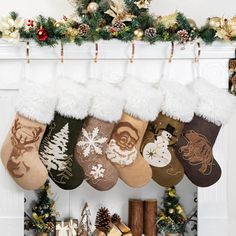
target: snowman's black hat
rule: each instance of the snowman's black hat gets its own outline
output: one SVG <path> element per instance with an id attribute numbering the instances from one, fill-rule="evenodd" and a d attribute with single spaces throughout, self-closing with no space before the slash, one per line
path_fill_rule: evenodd
<path id="1" fill-rule="evenodd" d="M 172 135 L 174 134 L 175 128 L 169 124 L 168 124 L 164 130 L 168 132 Z"/>

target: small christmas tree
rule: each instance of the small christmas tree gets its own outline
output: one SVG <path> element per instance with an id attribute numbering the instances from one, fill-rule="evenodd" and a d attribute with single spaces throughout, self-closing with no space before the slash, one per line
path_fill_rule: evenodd
<path id="1" fill-rule="evenodd" d="M 78 231 L 78 235 L 81 236 L 91 236 L 92 234 L 92 229 L 91 231 L 92 224 L 90 218 L 91 214 L 88 206 L 88 203 L 86 202 L 83 208 L 81 215 L 81 219 Z"/>
<path id="2" fill-rule="evenodd" d="M 38 194 L 38 200 L 35 205 L 32 209 L 32 226 L 33 230 L 37 233 L 50 233 L 54 231 L 55 227 L 56 219 L 55 202 L 50 197 L 51 191 L 49 183 L 49 181 L 47 181 L 44 185 L 41 190 Z"/>
<path id="3" fill-rule="evenodd" d="M 159 213 L 157 224 L 159 233 L 166 234 L 170 233 L 174 234 L 178 233 L 183 234 L 185 231 L 186 224 L 187 222 L 187 218 L 184 211 L 183 207 L 179 204 L 179 198 L 176 193 L 175 187 L 171 187 L 166 189 L 163 204 L 163 209 L 161 209 L 160 214 Z"/>

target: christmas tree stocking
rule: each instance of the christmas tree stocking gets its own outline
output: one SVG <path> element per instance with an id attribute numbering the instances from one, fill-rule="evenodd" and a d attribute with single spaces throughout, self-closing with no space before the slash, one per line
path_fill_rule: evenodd
<path id="1" fill-rule="evenodd" d="M 39 146 L 47 125 L 50 123 L 53 118 L 56 102 L 56 98 L 53 86 L 37 84 L 31 81 L 26 80 L 20 89 L 19 94 L 16 100 L 16 109 L 17 113 L 11 128 L 3 145 L 1 153 L 2 162 L 15 182 L 23 188 L 30 190 L 38 189 L 40 187 L 45 183 L 48 177 L 48 173 L 47 170 L 41 161 L 38 154 Z"/>
<path id="2" fill-rule="evenodd" d="M 161 108 L 161 112 L 155 121 L 149 123 L 148 127 L 141 146 L 141 152 L 145 160 L 151 165 L 153 174 L 153 180 L 162 186 L 169 187 L 173 186 L 180 182 L 185 174 L 182 166 L 176 157 L 174 147 L 178 139 L 182 132 L 184 126 L 184 122 L 188 122 L 193 119 L 195 105 L 197 100 L 195 94 L 190 90 L 184 86 L 178 83 L 169 81 L 164 81 L 160 83 L 160 88 L 164 95 L 164 100 Z"/>
<path id="3" fill-rule="evenodd" d="M 218 134 L 222 125 L 226 123 L 235 108 L 236 100 L 234 96 L 221 89 L 215 87 L 205 80 L 204 79 L 200 79 L 195 82 L 194 89 L 199 98 L 194 118 L 190 123 L 185 124 L 183 132 L 176 146 L 176 153 L 178 158 L 184 167 L 185 173 L 194 184 L 200 187 L 206 187 L 212 185 L 217 182 L 221 175 L 221 168 L 214 158 L 213 155 L 212 149 Z"/>
<path id="4" fill-rule="evenodd" d="M 90 95 L 85 87 L 65 78 L 61 78 L 58 82 L 58 101 L 55 114 L 54 119 L 47 128 L 40 146 L 40 155 L 41 159 L 47 168 L 51 179 L 61 188 L 67 190 L 73 189 L 79 186 L 82 182 L 84 178 L 84 171 L 74 158 L 74 151 L 78 136 L 81 132 L 84 118 L 87 116 L 90 102 Z"/>
<path id="5" fill-rule="evenodd" d="M 84 170 L 87 182 L 96 189 L 103 191 L 112 188 L 116 183 L 118 179 L 118 173 L 116 169 L 106 157 L 105 151 L 109 142 L 114 125 L 121 117 L 124 104 L 124 97 L 122 92 L 116 87 L 104 81 L 98 81 L 94 80 L 89 83 L 88 88 L 92 95 L 92 104 L 89 111 L 89 117 L 87 117 L 83 126 L 82 132 L 78 139 L 75 155 L 77 160 Z"/>
<path id="6" fill-rule="evenodd" d="M 126 102 L 123 115 L 121 119 L 115 127 L 107 151 L 107 156 L 116 167 L 119 173 L 119 177 L 128 185 L 132 187 L 142 187 L 150 181 L 152 177 L 152 172 L 148 163 L 144 160 L 139 151 L 140 149 L 141 142 L 149 121 L 151 121 L 155 119 L 159 111 L 162 100 L 162 94 L 157 89 L 152 87 L 151 84 L 140 82 L 132 78 L 127 78 L 122 88 L 126 97 Z"/>

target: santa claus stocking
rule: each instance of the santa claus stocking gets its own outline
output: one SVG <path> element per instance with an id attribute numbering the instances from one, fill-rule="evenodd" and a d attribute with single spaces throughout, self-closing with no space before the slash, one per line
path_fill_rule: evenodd
<path id="1" fill-rule="evenodd" d="M 56 100 L 55 92 L 53 88 L 50 84 L 39 84 L 26 80 L 20 89 L 19 94 L 16 100 L 16 109 L 17 113 L 11 128 L 3 145 L 1 153 L 2 162 L 15 182 L 23 188 L 25 189 L 32 190 L 37 189 L 43 185 L 48 178 L 48 174 L 47 170 L 41 161 L 38 154 L 39 146 L 47 125 L 50 123 L 53 118 L 55 108 Z"/>
<path id="2" fill-rule="evenodd" d="M 175 149 L 178 158 L 184 167 L 185 173 L 194 184 L 200 187 L 206 187 L 212 185 L 217 182 L 221 175 L 221 168 L 214 158 L 212 150 L 214 144 L 220 130 L 221 126 L 227 122 L 235 108 L 236 102 L 236 98 L 223 90 L 215 87 L 205 80 L 203 79 L 198 79 L 194 85 L 194 89 L 199 98 L 198 103 L 193 120 L 189 123 L 185 124 L 183 132 L 179 139 Z"/>
<path id="3" fill-rule="evenodd" d="M 150 166 L 143 158 L 140 153 L 140 148 L 141 142 L 149 121 L 151 121 L 155 119 L 159 111 L 162 100 L 162 94 L 157 89 L 152 87 L 151 84 L 140 82 L 132 78 L 127 78 L 122 88 L 126 97 L 126 102 L 123 115 L 122 115 L 121 119 L 115 127 L 107 151 L 107 156 L 116 167 L 119 173 L 120 178 L 128 185 L 132 187 L 142 187 L 150 181 L 152 177 L 152 172 Z"/>
<path id="4" fill-rule="evenodd" d="M 176 157 L 174 147 L 184 127 L 184 122 L 188 122 L 192 120 L 196 103 L 196 96 L 186 87 L 178 83 L 169 81 L 161 81 L 160 88 L 164 95 L 164 100 L 161 108 L 161 112 L 155 121 L 149 123 L 146 133 L 145 133 L 141 147 L 141 152 L 145 160 L 151 165 L 153 174 L 152 179 L 162 186 L 169 187 L 173 186 L 180 182 L 185 174 L 182 166 Z"/>
<path id="5" fill-rule="evenodd" d="M 74 158 L 74 151 L 77 141 L 77 139 L 82 129 L 83 121 L 86 116 L 87 116 L 90 103 L 90 95 L 85 87 L 74 82 L 67 78 L 61 78 L 58 82 L 58 101 L 55 114 L 54 119 L 47 128 L 40 146 L 40 155 L 41 159 L 47 168 L 50 177 L 60 188 L 68 190 L 78 187 L 82 182 L 84 178 L 84 171 Z"/>
<path id="6" fill-rule="evenodd" d="M 92 104 L 89 111 L 89 117 L 87 117 L 83 126 L 82 132 L 78 139 L 75 156 L 77 160 L 84 169 L 87 182 L 97 190 L 104 191 L 112 188 L 116 183 L 118 179 L 118 173 L 115 167 L 107 160 L 105 151 L 111 136 L 111 134 L 115 124 L 121 117 L 124 104 L 124 97 L 120 89 L 104 81 L 94 80 L 89 82 L 88 88 L 92 95 Z"/>

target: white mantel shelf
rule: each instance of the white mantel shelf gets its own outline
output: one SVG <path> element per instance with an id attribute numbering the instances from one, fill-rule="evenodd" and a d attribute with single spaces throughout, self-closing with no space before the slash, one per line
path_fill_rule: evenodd
<path id="1" fill-rule="evenodd" d="M 223 173 L 219 182 L 210 188 L 198 188 L 198 236 L 228 236 L 227 229 L 228 218 L 227 193 L 227 168 L 229 152 L 227 143 L 229 139 L 228 132 L 231 127 L 225 127 L 221 132 L 214 148 L 214 153 L 215 157 L 222 167 Z M 15 92 L 10 90 L 17 90 L 20 84 L 20 77 L 26 56 L 26 43 L 10 44 L 0 40 L 0 68 L 2 77 L 0 79 L 0 147 L 10 126 L 14 112 L 13 108 Z M 0 207 L 0 228 L 7 227 L 4 236 L 23 236 L 23 223 L 24 195 L 22 190 L 15 185 L 0 164 L 0 180 L 1 184 L 0 193 L 1 198 Z M 206 45 L 201 42 L 200 74 L 212 82 L 219 87 L 226 88 L 228 83 L 228 59 L 235 56 L 236 43 L 233 44 L 217 42 L 211 45 Z M 162 66 L 162 61 L 166 61 L 170 55 L 171 43 L 159 43 L 152 45 L 142 42 L 135 42 L 135 51 L 134 60 L 145 61 L 151 60 L 153 64 L 151 70 L 158 72 Z M 191 72 L 190 68 L 196 53 L 196 44 L 187 44 L 185 50 L 181 50 L 181 45 L 176 45 L 173 60 L 173 64 L 177 58 L 173 73 L 181 81 L 187 81 L 191 76 Z M 101 60 L 128 61 L 131 56 L 131 43 L 125 43 L 115 40 L 110 41 L 99 41 L 98 61 Z M 80 46 L 69 44 L 64 46 L 64 56 L 65 60 L 82 61 L 88 61 L 94 58 L 95 52 L 95 43 L 87 43 Z M 34 62 L 38 60 L 60 60 L 60 45 L 55 47 L 38 47 L 34 42 L 30 42 L 30 59 Z M 139 196 L 145 196 L 145 194 L 151 194 L 151 187 L 157 185 L 152 184 L 146 188 L 135 191 L 130 189 L 125 191 L 123 185 L 119 183 L 118 189 L 114 190 L 112 195 L 115 199 L 119 194 L 125 196 L 130 191 L 131 196 L 135 197 L 136 191 Z M 95 194 L 97 198 L 109 202 L 109 193 L 102 195 L 96 192 L 91 193 L 92 189 L 82 186 L 86 190 L 84 194 L 88 196 Z M 82 196 L 77 191 L 78 195 L 74 195 L 73 199 L 77 201 L 77 196 Z M 81 74 L 84 67 L 80 65 L 79 69 Z M 114 68 L 120 65 L 115 63 Z M 64 190 L 61 194 L 67 195 Z M 74 207 L 69 210 L 73 213 Z M 75 70 L 74 74 L 79 73 Z M 46 74 L 47 70 L 42 73 Z"/>
<path id="2" fill-rule="evenodd" d="M 125 60 L 129 58 L 131 54 L 131 43 L 127 43 L 115 40 L 106 41 L 102 40 L 98 42 L 99 54 L 98 58 L 101 60 L 107 60 L 111 59 L 116 60 Z M 148 43 L 139 41 L 135 41 L 135 60 L 160 59 L 164 59 L 168 58 L 170 54 L 171 44 L 170 42 L 161 42 L 151 45 Z M 235 57 L 236 42 L 230 43 L 215 42 L 209 46 L 200 41 L 201 47 L 201 59 L 225 59 Z M 73 44 L 68 44 L 64 45 L 64 56 L 65 60 L 88 60 L 94 57 L 95 51 L 95 43 L 85 43 L 80 46 Z M 0 39 L 0 60 L 24 60 L 26 57 L 26 42 L 20 42 L 16 44 L 10 44 Z M 34 60 L 51 59 L 60 59 L 60 52 L 61 48 L 59 44 L 54 47 L 44 46 L 46 47 L 40 47 L 34 42 L 30 42 L 30 58 Z M 184 51 L 181 45 L 175 43 L 174 55 L 173 59 L 190 59 L 195 57 L 196 49 L 196 43 L 186 44 Z"/>

